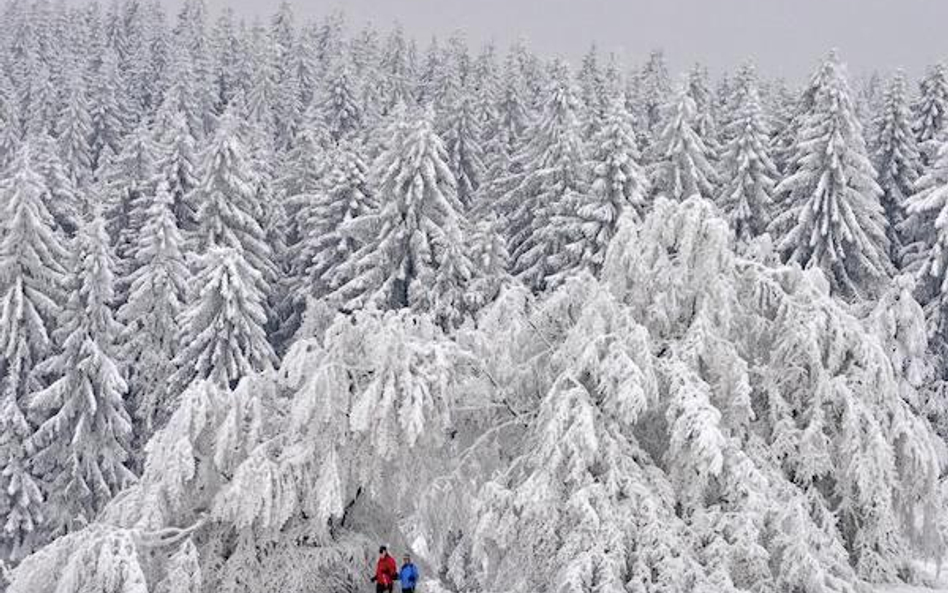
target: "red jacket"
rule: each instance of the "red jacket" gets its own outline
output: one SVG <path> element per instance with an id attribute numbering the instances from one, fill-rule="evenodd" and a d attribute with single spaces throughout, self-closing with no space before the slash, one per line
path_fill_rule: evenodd
<path id="1" fill-rule="evenodd" d="M 393 557 L 389 555 L 387 555 L 379 559 L 376 571 L 376 582 L 381 585 L 386 586 L 392 585 L 394 581 L 398 576 L 398 572 L 396 563 Z"/>

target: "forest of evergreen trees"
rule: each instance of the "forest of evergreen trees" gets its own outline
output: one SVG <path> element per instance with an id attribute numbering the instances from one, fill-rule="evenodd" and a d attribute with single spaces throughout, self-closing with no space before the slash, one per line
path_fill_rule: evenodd
<path id="1" fill-rule="evenodd" d="M 860 592 L 871 583 L 926 582 L 919 560 L 941 562 L 948 536 L 948 69 L 934 64 L 918 82 L 897 71 L 853 79 L 832 51 L 801 87 L 757 72 L 750 62 L 713 80 L 700 64 L 680 78 L 669 73 L 660 50 L 627 65 L 592 48 L 576 67 L 532 53 L 526 43 L 470 48 L 461 34 L 419 43 L 398 28 L 351 27 L 339 14 L 303 23 L 286 3 L 265 21 L 211 13 L 197 0 L 171 15 L 155 0 L 116 0 L 108 5 L 8 0 L 0 15 L 0 589 L 15 593 L 315 593 L 362 590 L 379 541 L 415 553 L 431 593 Z"/>

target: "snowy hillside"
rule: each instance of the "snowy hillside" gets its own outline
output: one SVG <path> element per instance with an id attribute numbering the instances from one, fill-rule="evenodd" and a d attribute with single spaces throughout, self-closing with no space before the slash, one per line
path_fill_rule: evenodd
<path id="1" fill-rule="evenodd" d="M 799 90 L 746 63 L 714 81 L 700 65 L 679 79 L 657 51 L 630 65 L 592 49 L 575 68 L 525 46 L 470 48 L 460 34 L 421 47 L 401 31 L 347 25 L 339 14 L 303 23 L 285 3 L 266 21 L 245 22 L 190 0 L 173 16 L 152 0 L 117 0 L 107 6 L 10 0 L 0 15 L 0 591 L 11 593 L 326 593 L 369 589 L 380 544 L 416 558 L 425 593 L 692 593 L 860 593 L 937 588 L 934 568 L 948 546 L 948 124 L 948 73 L 935 65 L 917 85 L 897 71 L 854 84 L 840 56 L 830 51 Z"/>

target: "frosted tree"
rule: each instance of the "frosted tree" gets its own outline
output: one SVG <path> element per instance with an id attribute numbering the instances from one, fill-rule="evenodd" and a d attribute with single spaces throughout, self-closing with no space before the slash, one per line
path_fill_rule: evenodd
<path id="1" fill-rule="evenodd" d="M 320 187 L 327 168 L 327 154 L 334 141 L 323 123 L 322 114 L 312 107 L 308 111 L 295 140 L 294 145 L 285 156 L 282 166 L 277 169 L 276 174 L 277 191 L 284 197 L 287 220 L 287 244 L 291 247 L 298 243 L 305 229 L 301 214 L 303 210 L 312 206 L 312 198 Z"/>
<path id="2" fill-rule="evenodd" d="M 122 360 L 127 366 L 131 408 L 135 416 L 143 425 L 144 434 L 149 435 L 172 413 L 172 393 L 169 382 L 176 369 L 175 360 L 181 346 L 179 320 L 187 298 L 190 275 L 182 251 L 183 238 L 173 211 L 174 201 L 165 183 L 160 183 L 144 215 L 144 223 L 129 254 L 131 271 L 124 282 L 128 287 L 128 297 L 118 310 L 118 318 L 125 326 L 121 339 Z"/>
<path id="3" fill-rule="evenodd" d="M 160 117 L 153 128 L 156 150 L 154 167 L 157 183 L 165 183 L 173 200 L 173 207 L 179 228 L 187 232 L 193 232 L 197 226 L 197 206 L 191 193 L 198 183 L 197 174 L 199 165 L 195 145 L 195 139 L 187 122 L 187 115 L 182 112 L 172 112 Z"/>
<path id="4" fill-rule="evenodd" d="M 932 164 L 936 156 L 948 116 L 948 74 L 943 64 L 938 64 L 930 69 L 920 83 L 920 96 L 914 110 L 915 119 L 914 126 L 916 137 L 924 159 L 924 164 Z"/>
<path id="5" fill-rule="evenodd" d="M 411 123 L 393 126 L 394 134 L 376 165 L 382 176 L 378 179 L 379 211 L 357 218 L 354 225 L 369 229 L 364 238 L 365 242 L 348 260 L 337 268 L 333 283 L 337 288 L 335 294 L 349 310 L 372 304 L 383 310 L 407 307 L 418 310 L 429 310 L 441 297 L 447 286 L 440 286 L 436 292 L 432 286 L 445 266 L 460 265 L 449 260 L 453 257 L 466 258 L 465 254 L 455 248 L 461 244 L 462 206 L 457 196 L 455 181 L 446 161 L 447 155 L 443 142 L 433 131 L 429 116 L 422 116 Z"/>
<path id="6" fill-rule="evenodd" d="M 574 254 L 573 258 L 582 266 L 597 274 L 605 259 L 606 250 L 617 231 L 620 218 L 625 211 L 635 218 L 640 218 L 644 213 L 649 192 L 649 185 L 645 174 L 638 162 L 639 158 L 630 116 L 621 100 L 616 98 L 611 103 L 602 121 L 601 128 L 593 137 L 590 144 L 594 152 L 590 164 L 592 182 L 589 190 L 577 202 L 575 208 L 564 212 L 558 218 L 566 238 L 563 249 Z"/>
<path id="7" fill-rule="evenodd" d="M 362 110 L 356 98 L 353 85 L 345 62 L 340 62 L 326 87 L 325 95 L 322 101 L 322 116 L 328 130 L 334 141 L 339 141 L 345 138 L 349 138 L 356 134 L 362 127 Z"/>
<path id="8" fill-rule="evenodd" d="M 800 120 L 791 171 L 775 190 L 780 213 L 769 226 L 778 238 L 778 249 L 787 260 L 823 270 L 834 290 L 848 297 L 865 297 L 874 294 L 891 272 L 884 212 L 879 202 L 882 192 L 875 180 L 876 173 L 868 157 L 860 125 L 855 117 L 847 83 L 834 53 L 820 67 L 811 107 Z"/>
<path id="9" fill-rule="evenodd" d="M 583 58 L 577 77 L 580 99 L 583 109 L 582 125 L 584 138 L 590 138 L 598 129 L 609 104 L 606 94 L 604 75 L 600 66 L 597 47 L 593 45 Z"/>
<path id="10" fill-rule="evenodd" d="M 91 128 L 90 143 L 93 169 L 97 169 L 112 157 L 119 154 L 122 148 L 122 140 L 127 131 L 130 116 L 119 69 L 118 58 L 115 51 L 110 48 L 105 51 L 98 69 L 95 73 L 90 91 L 90 104 L 89 108 Z"/>
<path id="11" fill-rule="evenodd" d="M 641 96 L 643 103 L 643 112 L 645 117 L 644 130 L 653 136 L 657 134 L 665 118 L 662 113 L 663 108 L 672 97 L 673 91 L 671 80 L 669 76 L 663 52 L 657 49 L 650 54 L 647 62 L 642 69 L 640 79 L 642 89 Z"/>
<path id="12" fill-rule="evenodd" d="M 942 146 L 933 165 L 916 181 L 915 192 L 905 200 L 906 219 L 901 228 L 910 241 L 907 245 L 904 254 L 906 268 L 915 273 L 922 302 L 926 304 L 930 330 L 936 335 L 941 335 L 946 331 L 945 298 L 948 293 L 948 274 L 945 269 L 948 262 L 948 232 L 945 226 L 944 216 L 948 207 L 948 141 Z"/>
<path id="13" fill-rule="evenodd" d="M 511 256 L 512 273 L 536 291 L 544 291 L 548 279 L 558 267 L 571 268 L 577 263 L 577 253 L 562 253 L 560 247 L 564 238 L 555 217 L 574 212 L 587 188 L 587 167 L 577 117 L 577 103 L 565 63 L 557 63 L 554 68 L 553 77 L 548 90 L 543 113 L 532 136 L 517 159 L 523 167 L 516 184 L 503 198 L 505 211 L 509 212 L 507 238 Z"/>
<path id="14" fill-rule="evenodd" d="M 11 167 L 11 175 L 0 184 L 0 203 L 3 213 L 0 229 L 0 346 L 0 454 L 0 512 L 5 518 L 0 539 L 12 558 L 17 559 L 30 552 L 34 543 L 39 540 L 41 527 L 44 520 L 43 495 L 31 472 L 26 445 L 33 429 L 28 419 L 29 396 L 44 386 L 37 368 L 55 349 L 53 334 L 64 301 L 67 256 L 66 247 L 44 202 L 45 187 L 42 179 L 33 168 L 30 145 L 26 144 Z"/>
<path id="15" fill-rule="evenodd" d="M 361 216 L 372 214 L 378 206 L 368 183 L 368 168 L 361 157 L 361 145 L 345 142 L 329 154 L 331 165 L 319 187 L 309 197 L 311 204 L 299 213 L 303 234 L 295 254 L 292 272 L 295 277 L 294 298 L 298 306 L 305 304 L 307 297 L 319 297 L 328 293 L 337 274 L 337 269 L 348 261 L 361 245 L 357 239 L 346 232 L 346 227 Z"/>
<path id="16" fill-rule="evenodd" d="M 258 290 L 266 297 L 274 270 L 270 248 L 266 241 L 261 223 L 263 218 L 263 205 L 259 202 L 255 174 L 251 157 L 244 142 L 239 133 L 239 120 L 230 108 L 223 116 L 218 129 L 201 158 L 202 164 L 198 175 L 199 181 L 192 194 L 194 202 L 198 206 L 197 218 L 199 227 L 196 233 L 196 243 L 200 252 L 215 246 L 230 247 L 238 251 L 243 259 L 259 273 L 253 276 Z"/>
<path id="17" fill-rule="evenodd" d="M 69 284 L 71 294 L 65 308 L 62 325 L 56 332 L 63 350 L 42 364 L 41 371 L 57 378 L 49 386 L 31 395 L 31 408 L 44 419 L 30 439 L 30 446 L 35 452 L 30 460 L 33 471 L 41 478 L 47 498 L 46 515 L 52 531 L 67 530 L 92 520 L 110 499 L 134 479 L 128 467 L 132 426 L 124 398 L 128 390 L 118 362 L 117 340 L 122 328 L 112 315 L 114 293 L 113 262 L 102 217 L 94 216 L 81 231 L 74 266 Z"/>
<path id="18" fill-rule="evenodd" d="M 735 98 L 734 117 L 725 129 L 725 134 L 729 139 L 722 156 L 721 169 L 725 184 L 720 197 L 720 203 L 727 213 L 739 241 L 748 242 L 765 231 L 770 220 L 774 187 L 779 174 L 770 156 L 770 144 L 769 131 L 755 82 L 751 78 L 739 86 Z"/>
<path id="19" fill-rule="evenodd" d="M 511 51 L 505 60 L 497 108 L 498 116 L 497 129 L 494 135 L 498 138 L 501 147 L 507 156 L 511 155 L 520 148 L 520 142 L 530 123 L 530 115 L 523 95 L 522 82 L 516 61 L 517 55 Z"/>
<path id="20" fill-rule="evenodd" d="M 502 288 L 511 278 L 509 272 L 510 258 L 503 232 L 503 228 L 498 217 L 492 213 L 477 221 L 470 232 L 469 245 L 471 262 L 473 266 L 472 277 L 466 298 L 475 310 L 479 309 L 494 301 Z"/>
<path id="21" fill-rule="evenodd" d="M 223 387 L 233 387 L 240 378 L 248 374 L 272 367 L 275 362 L 275 356 L 264 331 L 266 316 L 264 308 L 265 298 L 260 289 L 262 274 L 247 261 L 238 247 L 211 245 L 201 257 L 201 269 L 194 279 L 198 290 L 181 317 L 180 348 L 173 363 L 178 368 L 171 380 L 171 387 L 177 395 L 195 380 L 208 379 Z"/>
<path id="22" fill-rule="evenodd" d="M 915 184 L 920 174 L 921 160 L 911 126 L 910 113 L 906 93 L 904 74 L 899 72 L 894 77 L 884 95 L 882 110 L 875 123 L 876 127 L 874 164 L 883 193 L 880 199 L 888 221 L 887 234 L 889 239 L 891 260 L 895 263 L 900 263 L 903 244 L 900 232 L 905 216 L 905 199 L 913 193 Z"/>
<path id="23" fill-rule="evenodd" d="M 474 98 L 471 93 L 466 91 L 458 94 L 449 108 L 445 117 L 444 128 L 440 135 L 444 141 L 447 152 L 448 163 L 456 181 L 458 198 L 465 209 L 470 209 L 473 205 L 476 194 L 483 180 L 485 172 L 483 149 L 481 145 L 483 134 L 481 123 L 477 118 L 474 109 Z"/>
<path id="24" fill-rule="evenodd" d="M 715 159 L 719 150 L 717 118 L 715 107 L 715 98 L 710 88 L 707 69 L 699 64 L 696 64 L 689 74 L 687 86 L 689 96 L 695 101 L 695 108 L 694 129 L 707 147 L 712 160 Z"/>
<path id="25" fill-rule="evenodd" d="M 270 36 L 274 44 L 272 56 L 274 60 L 274 78 L 275 84 L 273 105 L 274 121 L 277 128 L 276 147 L 282 150 L 292 145 L 292 140 L 301 122 L 305 107 L 302 101 L 301 81 L 297 69 L 297 62 L 299 58 L 297 51 L 297 34 L 289 4 L 283 4 L 271 23 Z"/>
<path id="26" fill-rule="evenodd" d="M 100 173 L 103 188 L 108 231 L 114 242 L 114 250 L 121 269 L 121 275 L 125 276 L 129 271 L 128 265 L 133 245 L 146 222 L 147 211 L 154 192 L 156 148 L 149 130 L 144 126 L 139 126 L 126 140 L 120 153 L 110 162 L 105 165 Z M 124 292 L 125 287 L 121 286 L 119 290 L 120 295 Z"/>
<path id="27" fill-rule="evenodd" d="M 68 80 L 66 95 L 66 101 L 57 125 L 58 142 L 60 149 L 60 155 L 69 178 L 75 186 L 82 187 L 90 178 L 92 171 L 92 152 L 90 141 L 92 129 L 91 118 L 84 88 L 78 75 L 74 75 Z"/>
<path id="28" fill-rule="evenodd" d="M 718 177 L 710 160 L 712 156 L 710 150 L 696 130 L 696 105 L 689 93 L 688 86 L 683 85 L 673 102 L 665 106 L 665 119 L 664 127 L 651 148 L 651 179 L 653 194 L 680 200 L 686 199 L 694 195 L 713 196 Z"/>
<path id="29" fill-rule="evenodd" d="M 37 62 L 27 62 L 27 79 L 22 90 L 25 96 L 21 99 L 25 108 L 24 127 L 25 131 L 30 134 L 38 134 L 49 133 L 52 129 L 57 113 L 57 95 L 50 69 L 44 60 L 40 59 Z"/>
<path id="30" fill-rule="evenodd" d="M 56 141 L 48 135 L 44 134 L 30 138 L 33 167 L 42 177 L 47 191 L 46 196 L 47 206 L 54 219 L 58 229 L 71 238 L 75 233 L 80 223 L 80 218 L 87 205 L 86 200 L 71 180 L 59 156 Z"/>

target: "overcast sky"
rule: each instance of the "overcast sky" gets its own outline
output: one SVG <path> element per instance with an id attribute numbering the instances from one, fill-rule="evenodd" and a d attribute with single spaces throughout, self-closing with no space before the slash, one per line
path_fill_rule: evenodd
<path id="1" fill-rule="evenodd" d="M 624 57 L 624 63 L 640 63 L 651 48 L 663 47 L 674 70 L 682 70 L 699 60 L 716 72 L 732 68 L 752 56 L 764 72 L 797 80 L 805 78 L 825 51 L 836 46 L 853 74 L 878 69 L 885 72 L 902 66 L 915 76 L 927 65 L 945 58 L 948 52 L 948 0 L 295 0 L 293 4 L 298 17 L 320 16 L 336 8 L 343 8 L 350 26 L 361 26 L 367 19 L 385 29 L 396 20 L 424 46 L 433 33 L 443 37 L 462 28 L 473 46 L 492 38 L 503 45 L 523 34 L 538 53 L 548 56 L 559 55 L 575 63 L 594 40 L 604 52 L 615 51 Z M 241 15 L 269 17 L 279 3 L 256 0 L 207 0 L 213 10 L 229 4 Z"/>

